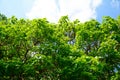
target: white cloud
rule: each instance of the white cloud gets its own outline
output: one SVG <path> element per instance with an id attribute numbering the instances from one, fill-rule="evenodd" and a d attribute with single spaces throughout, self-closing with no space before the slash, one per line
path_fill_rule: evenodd
<path id="1" fill-rule="evenodd" d="M 120 6 L 120 0 L 112 0 L 111 3 L 112 6 L 116 8 L 119 8 Z"/>
<path id="2" fill-rule="evenodd" d="M 83 22 L 88 20 L 92 18 L 94 18 L 95 19 L 97 15 L 96 14 L 96 8 L 99 7 L 102 2 L 102 0 L 35 0 L 34 4 L 31 10 L 27 13 L 26 14 L 27 17 L 31 19 L 39 17 L 37 18 L 41 18 L 46 17 L 49 21 L 54 22 L 56 22 L 60 17 L 64 15 L 68 15 L 69 16 L 71 20 L 78 19 L 79 19 Z"/>

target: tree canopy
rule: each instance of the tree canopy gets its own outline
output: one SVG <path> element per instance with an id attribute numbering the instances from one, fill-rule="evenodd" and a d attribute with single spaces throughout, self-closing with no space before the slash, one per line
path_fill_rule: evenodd
<path id="1" fill-rule="evenodd" d="M 2 14 L 0 14 L 0 80 L 120 80 L 120 16 L 117 16 L 119 17 L 115 19 L 108 16 L 104 16 L 102 21 L 101 23 L 96 20 L 93 19 L 84 23 L 82 23 L 77 19 L 73 21 L 72 21 L 67 17 L 69 16 L 63 16 L 59 19 L 58 23 L 51 23 L 45 18 L 40 18 L 31 20 L 27 19 L 19 19 L 14 16 L 10 18 L 9 18 Z"/>

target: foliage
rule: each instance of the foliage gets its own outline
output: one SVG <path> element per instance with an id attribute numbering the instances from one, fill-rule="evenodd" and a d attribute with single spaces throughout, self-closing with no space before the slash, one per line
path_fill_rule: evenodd
<path id="1" fill-rule="evenodd" d="M 18 19 L 14 16 L 10 17 L 12 18 L 7 18 L 4 14 L 0 14 L 0 80 L 119 80 L 120 78 L 120 23 L 120 17 L 119 15 L 117 19 L 114 19 L 108 16 L 103 17 L 103 20 L 100 24 L 99 22 L 95 20 L 91 20 L 84 23 L 82 23 L 78 20 L 72 21 L 69 20 L 68 16 L 63 16 L 59 19 L 58 23 L 52 23 L 48 22 L 46 18 L 40 19 L 35 19 L 31 20 L 27 19 Z"/>

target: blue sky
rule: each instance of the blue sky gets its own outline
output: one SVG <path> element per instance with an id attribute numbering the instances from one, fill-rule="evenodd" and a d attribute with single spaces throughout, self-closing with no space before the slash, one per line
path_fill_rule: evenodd
<path id="1" fill-rule="evenodd" d="M 59 16 L 67 15 L 69 16 L 71 20 L 79 19 L 82 22 L 89 20 L 93 18 L 99 20 L 97 21 L 101 21 L 103 15 L 104 16 L 110 16 L 114 18 L 116 18 L 119 14 L 120 16 L 120 0 L 0 0 L 0 13 L 2 13 L 9 17 L 11 17 L 13 15 L 19 18 L 27 18 L 31 19 L 36 18 L 41 18 L 46 17 L 49 21 L 54 22 L 55 22 L 61 17 Z"/>

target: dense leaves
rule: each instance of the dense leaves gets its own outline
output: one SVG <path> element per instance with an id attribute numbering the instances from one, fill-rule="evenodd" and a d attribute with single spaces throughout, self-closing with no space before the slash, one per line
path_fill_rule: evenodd
<path id="1" fill-rule="evenodd" d="M 4 14 L 0 14 L 0 80 L 119 80 L 120 78 L 120 23 L 120 17 L 119 15 L 117 19 L 114 19 L 108 16 L 103 17 L 103 20 L 100 24 L 99 22 L 95 20 L 91 20 L 84 23 L 82 23 L 78 20 L 72 21 L 69 20 L 68 16 L 63 16 L 59 19 L 58 23 L 52 23 L 48 22 L 46 18 L 40 19 L 35 19 L 31 20 L 25 19 L 18 19 L 14 16 L 10 17 L 12 18 L 7 18 Z"/>

